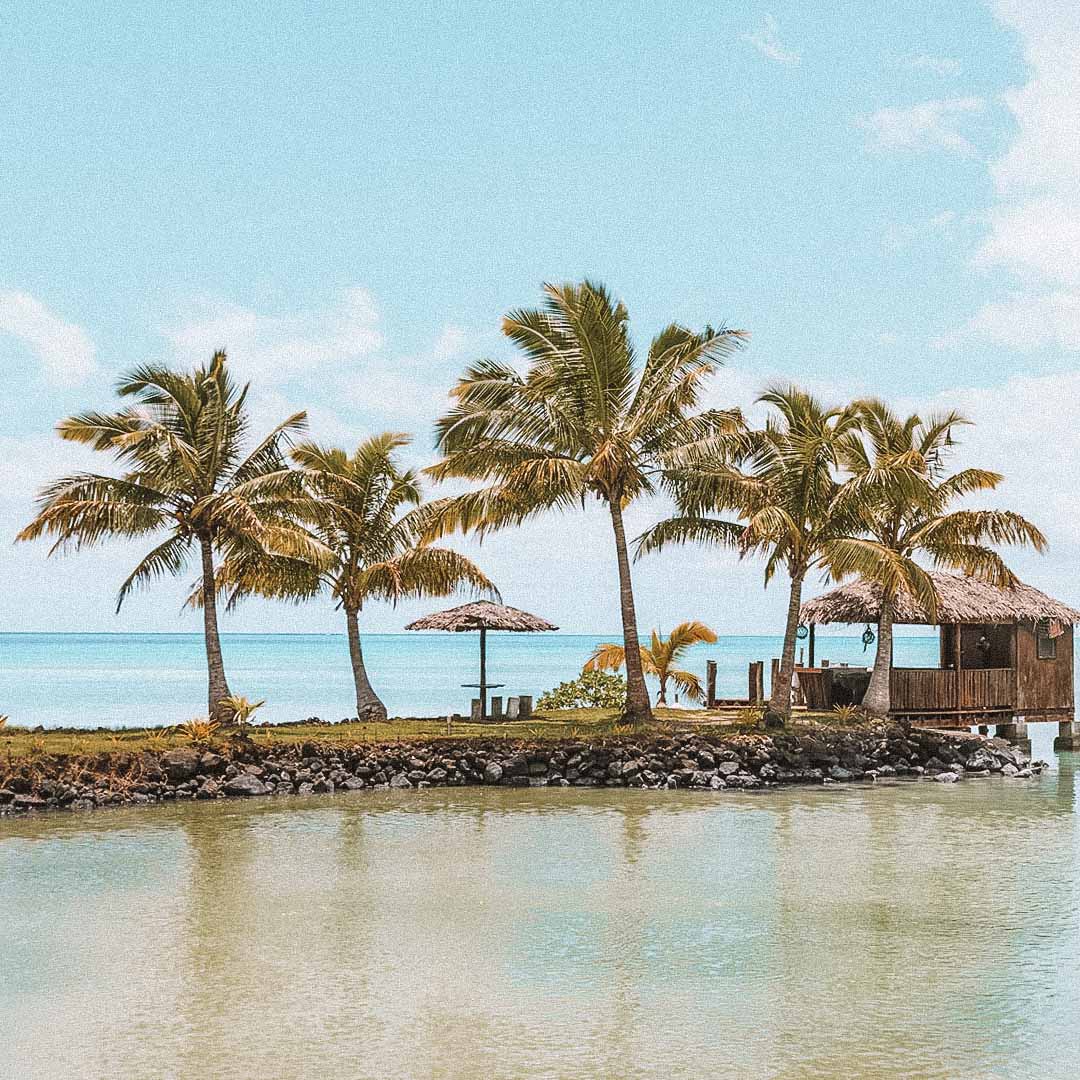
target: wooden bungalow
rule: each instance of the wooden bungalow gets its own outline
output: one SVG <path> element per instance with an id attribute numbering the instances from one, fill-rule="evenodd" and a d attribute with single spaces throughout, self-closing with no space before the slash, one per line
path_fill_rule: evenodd
<path id="1" fill-rule="evenodd" d="M 1006 733 L 1023 739 L 1026 721 L 1057 720 L 1060 726 L 1058 749 L 1080 749 L 1080 726 L 1074 723 L 1074 624 L 1080 621 L 1080 612 L 1025 584 L 1003 589 L 957 574 L 936 572 L 931 574 L 938 594 L 939 660 L 936 668 L 892 668 L 890 691 L 893 716 L 929 726 L 967 727 L 976 724 L 997 724 L 1009 729 Z M 815 667 L 815 625 L 835 623 L 869 624 L 875 631 L 880 612 L 880 589 L 861 580 L 837 588 L 801 606 L 800 620 L 808 626 L 808 667 L 798 672 L 807 697 L 830 708 L 832 679 L 825 669 Z M 897 601 L 896 624 L 931 625 L 924 611 L 906 594 Z M 849 693 L 851 681 L 842 684 Z"/>

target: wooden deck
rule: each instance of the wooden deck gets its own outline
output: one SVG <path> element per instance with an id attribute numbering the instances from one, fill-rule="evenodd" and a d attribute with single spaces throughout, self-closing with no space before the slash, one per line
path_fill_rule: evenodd
<path id="1" fill-rule="evenodd" d="M 951 670 L 899 668 L 892 671 L 890 690 L 892 711 L 895 715 L 915 718 L 965 715 L 979 717 L 1002 713 L 1010 715 L 1016 708 L 1016 673 L 1014 668 L 996 668 Z"/>
<path id="2" fill-rule="evenodd" d="M 890 690 L 893 709 L 899 712 L 955 711 L 989 709 L 1011 709 L 1015 706 L 1016 683 L 1014 668 L 1001 668 L 949 670 L 899 668 L 892 671 Z"/>

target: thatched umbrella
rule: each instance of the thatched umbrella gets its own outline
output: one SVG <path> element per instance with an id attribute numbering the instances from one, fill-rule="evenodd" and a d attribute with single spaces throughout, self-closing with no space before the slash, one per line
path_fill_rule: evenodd
<path id="1" fill-rule="evenodd" d="M 487 691 L 504 684 L 488 684 L 486 670 L 486 635 L 488 630 L 516 632 L 532 632 L 555 631 L 558 627 L 539 617 L 518 609 L 488 601 L 477 601 L 423 617 L 407 625 L 406 629 L 411 631 L 430 630 L 461 632 L 480 631 L 480 667 L 479 684 L 465 684 L 470 686 L 479 685 L 481 710 L 481 721 L 487 718 Z"/>

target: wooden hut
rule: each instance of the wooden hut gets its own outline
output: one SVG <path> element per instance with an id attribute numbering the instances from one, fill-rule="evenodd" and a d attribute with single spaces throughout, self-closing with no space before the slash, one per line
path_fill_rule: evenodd
<path id="1" fill-rule="evenodd" d="M 1080 621 L 1080 612 L 1025 584 L 1003 589 L 956 573 L 931 573 L 938 596 L 939 658 L 936 668 L 892 668 L 890 688 L 892 715 L 918 724 L 961 727 L 991 723 L 1021 728 L 1027 720 L 1056 720 L 1061 724 L 1058 749 L 1080 749 L 1080 728 L 1074 722 L 1074 624 Z M 809 667 L 799 672 L 800 681 L 813 695 L 825 698 L 828 679 L 815 664 L 814 626 L 828 623 L 869 624 L 876 628 L 882 595 L 876 586 L 861 580 L 837 588 L 801 606 L 800 620 L 809 627 Z M 896 603 L 895 624 L 932 625 L 924 610 L 904 593 Z M 1009 732 L 1023 737 L 1023 731 Z"/>

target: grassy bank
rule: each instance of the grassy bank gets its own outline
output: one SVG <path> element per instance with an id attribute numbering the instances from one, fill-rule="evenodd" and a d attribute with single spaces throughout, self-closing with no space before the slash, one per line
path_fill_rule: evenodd
<path id="1" fill-rule="evenodd" d="M 290 747 L 310 740 L 333 746 L 364 744 L 385 744 L 399 741 L 418 742 L 450 738 L 497 738 L 554 741 L 570 739 L 594 740 L 633 734 L 644 736 L 669 733 L 679 730 L 721 730 L 726 733 L 761 729 L 760 723 L 750 723 L 741 710 L 706 711 L 702 710 L 657 709 L 655 723 L 637 728 L 622 724 L 617 709 L 575 709 L 536 715 L 527 721 L 479 724 L 454 721 L 448 730 L 446 719 L 400 719 L 385 723 L 315 724 L 304 722 L 246 729 L 255 744 L 265 747 Z M 0 729 L 0 755 L 9 760 L 51 756 L 79 756 L 163 751 L 192 744 L 193 739 L 179 728 L 109 729 L 83 730 L 70 728 L 38 731 L 8 725 Z M 803 713 L 793 717 L 793 727 L 824 722 L 836 727 L 835 715 Z M 208 740 L 210 744 L 227 742 L 231 734 L 223 728 Z"/>

